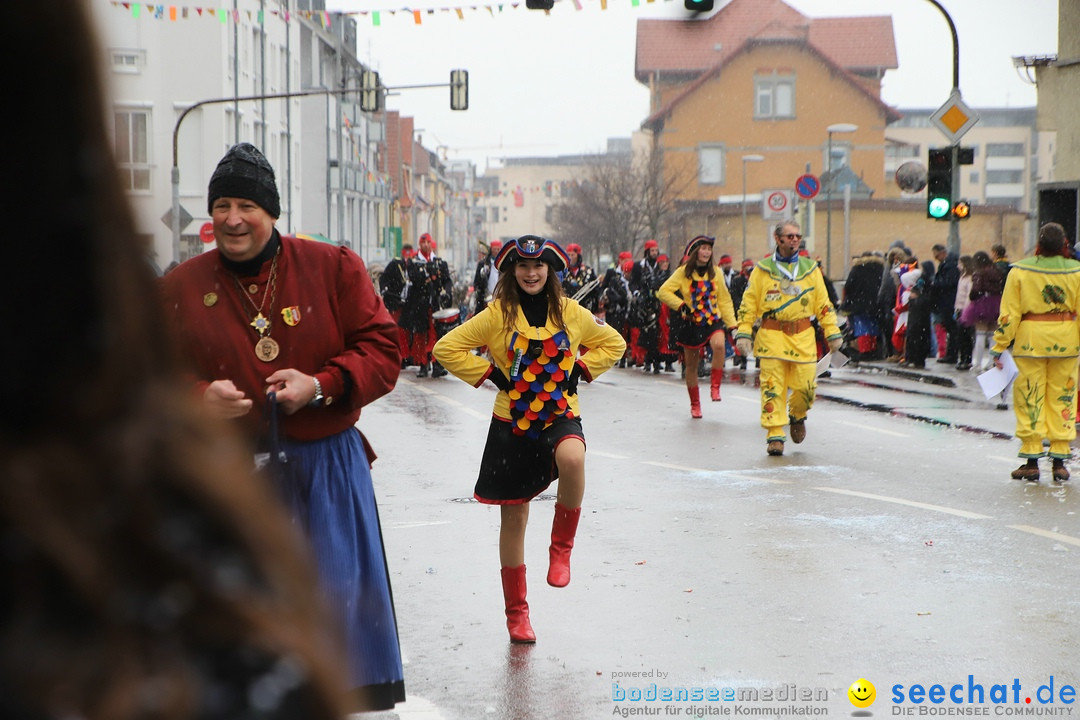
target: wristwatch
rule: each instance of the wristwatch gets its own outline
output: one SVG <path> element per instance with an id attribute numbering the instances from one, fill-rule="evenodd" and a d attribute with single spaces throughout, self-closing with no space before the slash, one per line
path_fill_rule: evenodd
<path id="1" fill-rule="evenodd" d="M 322 407 L 326 402 L 320 382 L 315 376 L 312 376 L 315 389 L 315 395 L 308 404 L 309 407 Z"/>

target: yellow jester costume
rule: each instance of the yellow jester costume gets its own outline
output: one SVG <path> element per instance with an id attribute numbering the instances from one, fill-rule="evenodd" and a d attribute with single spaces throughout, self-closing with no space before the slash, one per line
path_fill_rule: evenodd
<path id="1" fill-rule="evenodd" d="M 803 423 L 815 397 L 816 381 L 817 343 L 811 319 L 815 317 L 829 341 L 841 337 L 834 308 L 829 299 L 822 274 L 814 260 L 800 256 L 794 262 L 781 262 L 774 255 L 758 262 L 752 271 L 738 311 L 738 327 L 736 339 L 753 339 L 753 353 L 760 365 L 761 423 L 767 434 L 767 442 L 786 440 L 784 424 Z M 754 336 L 753 325 L 759 318 L 762 323 Z"/>
<path id="2" fill-rule="evenodd" d="M 1049 455 L 1053 458 L 1070 458 L 1070 443 L 1076 436 L 1075 426 L 1080 330 L 1076 317 L 1080 310 L 1080 262 L 1071 258 L 1034 256 L 1012 264 L 1004 288 L 992 353 L 996 357 L 1010 347 L 1019 372 L 1013 386 L 1013 401 L 1016 418 L 1016 436 L 1021 442 L 1019 457 L 1035 459 L 1046 454 L 1043 447 L 1044 439 L 1049 441 Z"/>

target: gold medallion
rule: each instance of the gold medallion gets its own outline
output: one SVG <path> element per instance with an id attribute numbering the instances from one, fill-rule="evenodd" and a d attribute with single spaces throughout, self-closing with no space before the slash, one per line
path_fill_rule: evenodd
<path id="1" fill-rule="evenodd" d="M 257 293 L 258 291 L 258 285 L 254 283 L 252 283 L 248 288 L 249 293 L 253 295 Z"/>
<path id="2" fill-rule="evenodd" d="M 210 292 L 205 294 L 203 298 L 203 302 L 205 307 L 212 307 L 217 303 L 218 299 L 218 295 L 214 292 Z"/>
<path id="3" fill-rule="evenodd" d="M 278 357 L 280 350 L 278 343 L 270 337 L 264 337 L 255 344 L 255 353 L 257 358 L 264 362 L 270 362 Z"/>
<path id="4" fill-rule="evenodd" d="M 269 322 L 267 318 L 263 316 L 260 311 L 251 322 L 250 325 L 258 331 L 261 336 L 269 330 Z"/>

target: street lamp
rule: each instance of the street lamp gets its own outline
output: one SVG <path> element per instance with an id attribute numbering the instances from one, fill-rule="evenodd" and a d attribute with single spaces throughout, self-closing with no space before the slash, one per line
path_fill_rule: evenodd
<path id="1" fill-rule="evenodd" d="M 761 162 L 766 158 L 759 154 L 742 155 L 742 255 L 740 261 L 747 258 L 747 229 L 746 206 L 747 202 L 746 179 L 746 165 L 750 162 Z"/>
<path id="2" fill-rule="evenodd" d="M 851 133 L 857 130 L 859 126 L 849 123 L 837 123 L 827 126 L 828 139 L 827 160 L 827 169 L 828 181 L 826 185 L 827 220 L 826 247 L 826 273 L 831 276 L 831 198 L 834 179 L 832 175 L 832 133 Z"/>

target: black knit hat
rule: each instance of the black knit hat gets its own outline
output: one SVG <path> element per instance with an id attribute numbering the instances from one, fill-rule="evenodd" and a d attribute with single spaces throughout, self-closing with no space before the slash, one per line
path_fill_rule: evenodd
<path id="1" fill-rule="evenodd" d="M 280 216 L 280 199 L 273 169 L 263 154 L 251 143 L 241 143 L 232 147 L 219 162 L 210 180 L 208 190 L 208 213 L 212 215 L 212 208 L 216 199 L 223 197 L 231 197 L 249 199 L 256 203 L 275 219 Z"/>

